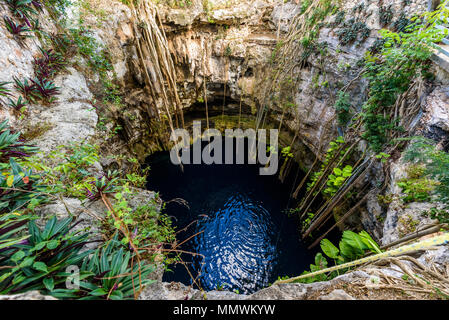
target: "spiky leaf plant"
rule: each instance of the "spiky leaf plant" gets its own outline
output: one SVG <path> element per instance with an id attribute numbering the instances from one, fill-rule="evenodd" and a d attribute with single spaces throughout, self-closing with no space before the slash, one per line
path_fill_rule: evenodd
<path id="1" fill-rule="evenodd" d="M 31 20 L 32 16 L 37 14 L 33 1 L 34 0 L 5 0 L 8 5 L 9 8 L 11 13 L 18 18 L 22 19 L 29 27 L 31 27 L 30 18 Z M 35 1 L 36 5 L 39 2 Z"/>
<path id="2" fill-rule="evenodd" d="M 25 108 L 27 104 L 25 100 L 23 100 L 22 96 L 18 96 L 20 97 L 15 101 L 10 98 L 8 98 L 8 106 L 14 110 L 16 112 L 22 112 Z"/>
<path id="3" fill-rule="evenodd" d="M 28 33 L 31 32 L 31 29 L 29 28 L 24 24 L 20 24 L 16 23 L 11 19 L 8 17 L 4 17 L 4 22 L 5 26 L 10 33 L 14 36 L 16 40 L 20 41 L 20 42 L 26 38 L 30 37 L 32 36 Z"/>
<path id="4" fill-rule="evenodd" d="M 35 58 L 33 63 L 36 76 L 41 79 L 44 78 L 50 78 L 55 75 L 55 73 L 65 68 L 66 63 L 64 58 L 60 53 L 55 52 L 51 49 L 47 50 L 40 48 L 41 57 Z"/>
<path id="5" fill-rule="evenodd" d="M 28 102 L 34 103 L 38 100 L 43 98 L 42 97 L 37 89 L 35 84 L 27 81 L 29 80 L 25 78 L 23 82 L 18 79 L 18 78 L 14 76 L 13 78 L 14 82 L 14 86 L 16 89 Z"/>
<path id="6" fill-rule="evenodd" d="M 149 274 L 155 270 L 154 266 L 142 263 L 139 265 L 135 258 L 131 268 L 131 259 L 132 255 L 130 251 L 124 249 L 116 237 L 101 249 L 97 249 L 95 253 L 90 259 L 86 259 L 82 265 L 81 270 L 95 274 L 90 282 L 80 283 L 82 290 L 88 294 L 81 299 L 88 300 L 97 299 L 101 298 L 114 300 L 127 299 L 133 299 L 134 293 L 142 289 L 144 285 L 147 285 L 155 281 L 147 279 Z"/>
<path id="7" fill-rule="evenodd" d="M 78 265 L 92 252 L 88 250 L 82 252 L 81 250 L 88 241 L 88 233 L 83 233 L 79 231 L 72 231 L 77 224 L 73 222 L 73 217 L 58 220 L 54 217 L 48 221 L 43 229 L 38 228 L 34 221 L 29 222 L 28 227 L 28 237 L 25 243 L 13 245 L 7 248 L 0 258 L 0 265 L 7 267 L 0 270 L 0 294 L 7 294 L 18 293 L 33 290 L 39 290 L 48 291 L 49 293 L 59 286 L 64 286 L 67 279 L 67 275 L 66 271 L 68 267 Z M 83 273 L 81 277 L 91 275 Z"/>
<path id="8" fill-rule="evenodd" d="M 8 160 L 12 157 L 19 158 L 27 157 L 31 153 L 37 152 L 38 149 L 34 146 L 30 145 L 26 143 L 20 139 L 20 133 L 13 133 L 8 125 L 8 120 L 4 120 L 4 121 L 0 123 L 0 161 L 3 163 Z"/>
<path id="9" fill-rule="evenodd" d="M 59 94 L 59 87 L 55 87 L 57 86 L 52 81 L 45 78 L 36 78 L 32 80 L 31 80 L 35 87 L 35 89 L 39 94 L 40 97 L 45 100 L 49 102 L 52 102 L 57 94 Z"/>
<path id="10" fill-rule="evenodd" d="M 10 89 L 9 89 L 5 86 L 11 82 L 0 82 L 0 95 L 1 97 L 5 97 L 10 96 Z"/>

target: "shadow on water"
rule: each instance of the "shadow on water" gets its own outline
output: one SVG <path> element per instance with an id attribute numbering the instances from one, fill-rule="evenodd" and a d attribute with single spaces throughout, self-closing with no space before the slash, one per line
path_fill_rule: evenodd
<path id="1" fill-rule="evenodd" d="M 167 203 L 165 213 L 171 216 L 177 231 L 196 221 L 188 230 L 178 233 L 177 239 L 179 243 L 200 231 L 201 233 L 182 245 L 182 250 L 198 253 L 202 256 L 183 255 L 182 257 L 194 277 L 198 276 L 198 283 L 205 290 L 221 289 L 243 293 L 252 293 L 272 283 L 280 276 L 296 276 L 309 268 L 309 264 L 313 262 L 316 251 L 307 250 L 305 244 L 300 241 L 299 225 L 295 218 L 287 216 L 285 209 L 296 205 L 290 198 L 293 186 L 298 184 L 303 175 L 296 163 L 293 167 L 285 182 L 281 183 L 276 176 L 259 176 L 259 165 L 192 165 L 184 165 L 184 172 L 171 163 L 168 152 L 159 152 L 149 157 L 146 162 L 151 168 L 147 184 L 148 189 L 158 191 L 165 202 L 180 197 L 188 202 L 189 208 L 175 202 Z M 177 264 L 170 267 L 173 272 L 165 272 L 163 280 L 181 282 L 188 285 L 192 284 L 191 278 L 183 265 Z"/>

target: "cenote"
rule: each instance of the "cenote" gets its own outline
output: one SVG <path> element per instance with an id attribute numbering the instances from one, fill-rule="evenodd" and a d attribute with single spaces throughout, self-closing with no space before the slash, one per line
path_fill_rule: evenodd
<path id="1" fill-rule="evenodd" d="M 170 266 L 170 271 L 164 273 L 163 280 L 167 282 L 175 281 L 201 288 L 207 291 L 219 289 L 248 294 L 268 286 L 281 276 L 293 276 L 301 274 L 312 262 L 317 251 L 307 250 L 307 245 L 301 241 L 298 221 L 293 217 L 288 216 L 286 209 L 295 205 L 290 196 L 293 188 L 304 175 L 296 163 L 283 183 L 279 182 L 278 175 L 264 176 L 259 175 L 259 165 L 220 165 L 216 164 L 184 165 L 184 171 L 178 166 L 171 164 L 169 152 L 159 152 L 148 157 L 146 162 L 151 168 L 146 188 L 159 192 L 160 197 L 166 202 L 165 213 L 170 216 L 177 231 L 177 243 L 190 239 L 177 249 L 197 254 L 181 254 L 184 264 L 178 263 Z M 169 201 L 180 198 L 188 202 L 188 207 L 177 201 Z M 194 283 L 191 277 L 196 278 Z"/>

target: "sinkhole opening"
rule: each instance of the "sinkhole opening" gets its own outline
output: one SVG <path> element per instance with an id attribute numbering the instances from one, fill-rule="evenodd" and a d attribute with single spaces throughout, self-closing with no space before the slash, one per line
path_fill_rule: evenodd
<path id="1" fill-rule="evenodd" d="M 296 276 L 309 269 L 310 265 L 319 249 L 307 250 L 307 244 L 301 240 L 298 217 L 288 215 L 287 208 L 295 208 L 297 201 L 290 196 L 304 175 L 296 162 L 282 184 L 277 175 L 263 176 L 259 174 L 260 165 L 248 164 L 185 164 L 183 172 L 179 166 L 171 164 L 169 152 L 157 152 L 147 158 L 146 164 L 151 166 L 146 188 L 160 193 L 160 197 L 167 202 L 164 211 L 171 218 L 177 234 L 177 243 L 185 242 L 176 249 L 186 252 L 179 255 L 184 263 L 175 263 L 163 274 L 163 282 L 179 282 L 208 291 L 217 289 L 249 294 L 267 286 L 282 276 Z M 178 201 L 169 201 L 181 198 L 187 202 L 188 207 Z M 249 141 L 245 140 L 246 151 Z"/>

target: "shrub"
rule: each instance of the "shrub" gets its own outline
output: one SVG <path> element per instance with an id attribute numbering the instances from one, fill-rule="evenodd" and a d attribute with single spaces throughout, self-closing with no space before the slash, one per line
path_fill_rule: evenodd
<path id="1" fill-rule="evenodd" d="M 50 80 L 43 78 L 36 78 L 30 81 L 35 85 L 34 90 L 34 91 L 38 93 L 39 94 L 36 94 L 40 99 L 50 103 L 54 101 L 56 95 L 59 94 L 59 88 L 55 86 L 55 84 Z"/>
<path id="2" fill-rule="evenodd" d="M 82 249 L 88 242 L 88 233 L 81 231 L 71 231 L 76 225 L 71 218 L 59 220 L 52 218 L 41 231 L 33 222 L 29 222 L 29 235 L 23 244 L 16 244 L 8 248 L 0 265 L 7 267 L 0 270 L 0 294 L 17 293 L 35 290 L 60 298 L 68 298 L 85 300 L 96 299 L 123 299 L 132 298 L 135 292 L 139 292 L 143 286 L 154 281 L 146 278 L 155 269 L 151 265 L 134 262 L 130 267 L 132 254 L 124 249 L 116 239 L 111 240 L 104 248 L 99 248 L 95 251 Z M 72 280 L 73 273 L 68 272 L 69 268 L 78 268 L 79 288 L 68 288 L 66 283 Z"/>
<path id="3" fill-rule="evenodd" d="M 26 143 L 20 139 L 20 133 L 12 133 L 8 125 L 8 120 L 4 120 L 4 121 L 0 123 L 0 162 L 8 161 L 11 157 L 22 158 L 27 157 L 31 153 L 37 152 L 37 148 Z"/>
<path id="4" fill-rule="evenodd" d="M 362 258 L 367 252 L 378 253 L 382 252 L 379 246 L 365 230 L 358 233 L 358 234 L 348 230 L 343 232 L 342 238 L 338 248 L 327 239 L 323 239 L 320 244 L 322 252 L 329 258 L 333 260 L 335 264 L 342 264 Z M 317 253 L 315 257 L 315 264 L 310 264 L 310 271 L 303 271 L 303 275 L 307 274 L 327 268 L 328 262 L 322 253 Z M 334 271 L 327 275 L 323 274 L 294 281 L 296 282 L 309 283 L 328 280 L 337 276 L 341 273 L 337 271 Z M 340 272 L 343 273 L 349 269 L 344 269 Z"/>
<path id="5" fill-rule="evenodd" d="M 54 217 L 48 221 L 43 230 L 39 229 L 33 221 L 29 222 L 28 228 L 29 236 L 24 244 L 17 244 L 8 248 L 3 254 L 2 265 L 9 267 L 3 269 L 0 279 L 0 294 L 11 294 L 23 292 L 31 290 L 40 290 L 51 294 L 55 287 L 65 284 L 67 276 L 65 273 L 67 267 L 80 264 L 90 253 L 90 251 L 79 252 L 87 242 L 88 237 L 88 233 L 70 232 L 74 227 L 73 218 L 69 218 L 58 220 Z"/>
<path id="6" fill-rule="evenodd" d="M 449 13 L 443 10 L 432 13 L 427 13 L 420 19 L 415 19 L 413 24 L 407 27 L 405 32 L 397 33 L 384 30 L 380 30 L 384 43 L 379 55 L 375 56 L 367 53 L 365 65 L 366 71 L 365 76 L 369 81 L 369 97 L 363 106 L 362 119 L 365 129 L 363 136 L 375 152 L 381 151 L 388 139 L 388 134 L 393 130 L 402 130 L 397 124 L 399 119 L 394 118 L 392 107 L 399 96 L 407 90 L 415 77 L 420 74 L 425 75 L 427 65 L 432 53 L 431 48 L 444 37 L 444 33 L 438 29 L 438 25 L 446 18 Z M 427 20 L 425 24 L 421 24 L 423 20 Z"/>
<path id="7" fill-rule="evenodd" d="M 18 96 L 20 97 L 15 101 L 9 98 L 8 99 L 9 102 L 8 105 L 10 107 L 16 112 L 22 112 L 24 111 L 27 104 L 26 103 L 22 98 L 22 96 Z"/>
<path id="8" fill-rule="evenodd" d="M 439 198 L 438 200 L 442 202 L 449 202 L 449 154 L 442 150 L 437 149 L 432 141 L 421 137 L 414 137 L 411 144 L 404 154 L 404 160 L 416 165 L 422 175 L 419 179 L 415 178 L 417 181 L 417 185 L 409 186 L 410 182 L 403 181 L 410 190 L 422 194 L 418 198 L 427 198 L 424 193 L 434 190 Z"/>
<path id="9" fill-rule="evenodd" d="M 349 94 L 345 93 L 346 92 L 339 91 L 337 100 L 335 104 L 335 108 L 337 112 L 338 116 L 338 122 L 340 126 L 346 126 L 351 119 L 352 115 L 350 111 L 351 105 L 349 98 Z"/>
<path id="10" fill-rule="evenodd" d="M 17 17 L 21 19 L 30 27 L 31 27 L 31 25 L 30 21 L 32 17 L 32 16 L 37 14 L 37 11 L 35 10 L 36 6 L 41 4 L 37 1 L 29 0 L 5 0 L 12 14 Z"/>
<path id="11" fill-rule="evenodd" d="M 7 29 L 16 39 L 17 40 L 21 41 L 32 36 L 28 33 L 31 31 L 26 25 L 22 24 L 18 24 L 16 23 L 8 17 L 4 17 L 4 23 Z"/>
<path id="12" fill-rule="evenodd" d="M 125 251 L 116 238 L 110 242 L 103 248 L 97 249 L 93 256 L 83 262 L 81 268 L 81 272 L 86 272 L 92 274 L 86 281 L 80 282 L 80 290 L 76 295 L 82 295 L 81 300 L 90 300 L 99 298 L 117 300 L 134 298 L 135 293 L 139 292 L 144 286 L 156 281 L 148 279 L 148 275 L 155 270 L 154 266 L 149 264 L 139 263 L 135 261 L 130 265 L 132 255 L 130 251 Z"/>
<path id="13" fill-rule="evenodd" d="M 34 83 L 29 83 L 27 78 L 22 83 L 17 77 L 13 76 L 14 84 L 15 82 L 14 86 L 19 93 L 24 97 L 26 101 L 33 103 L 42 98 L 39 93 Z"/>
<path id="14" fill-rule="evenodd" d="M 34 68 L 35 74 L 38 78 L 42 79 L 46 79 L 50 78 L 55 75 L 58 71 L 63 70 L 66 64 L 64 57 L 59 53 L 55 52 L 51 49 L 47 50 L 40 48 L 41 53 L 41 57 L 38 58 L 34 58 Z"/>

